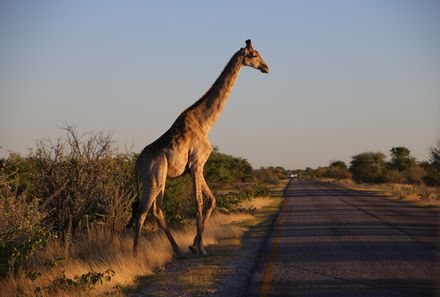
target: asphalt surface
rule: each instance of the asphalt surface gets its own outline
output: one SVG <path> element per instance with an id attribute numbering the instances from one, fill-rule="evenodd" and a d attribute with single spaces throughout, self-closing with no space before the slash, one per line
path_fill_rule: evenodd
<path id="1" fill-rule="evenodd" d="M 440 282 L 439 213 L 431 209 L 423 208 L 377 196 L 367 192 L 350 190 L 330 184 L 301 180 L 291 180 L 285 191 L 285 199 L 276 223 L 258 264 L 249 287 L 248 296 L 305 296 L 309 297 L 322 296 L 352 297 L 369 296 L 440 296 L 439 286 Z"/>

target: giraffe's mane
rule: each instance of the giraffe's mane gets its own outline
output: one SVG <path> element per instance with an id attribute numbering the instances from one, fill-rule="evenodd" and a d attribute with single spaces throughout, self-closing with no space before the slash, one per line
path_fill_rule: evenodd
<path id="1" fill-rule="evenodd" d="M 181 114 L 187 113 L 188 111 L 192 110 L 200 105 L 206 98 L 211 93 L 215 90 L 220 87 L 221 83 L 220 81 L 221 79 L 225 74 L 231 63 L 235 63 L 235 60 L 242 55 L 242 53 L 243 49 L 240 49 L 234 54 L 225 66 L 221 73 L 215 81 L 211 86 L 205 93 L 203 96 L 190 106 L 184 110 Z"/>

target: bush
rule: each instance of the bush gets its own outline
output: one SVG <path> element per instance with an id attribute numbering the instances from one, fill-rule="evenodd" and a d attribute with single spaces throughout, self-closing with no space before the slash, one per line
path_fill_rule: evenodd
<path id="1" fill-rule="evenodd" d="M 440 186 L 440 144 L 436 146 L 438 147 L 433 147 L 431 148 L 430 157 L 429 161 L 423 164 L 423 168 L 426 170 L 427 174 L 424 178 L 425 183 L 432 186 Z"/>
<path id="2" fill-rule="evenodd" d="M 18 274 L 26 260 L 30 258 L 38 249 L 44 248 L 49 240 L 52 236 L 51 232 L 43 224 L 46 214 L 40 210 L 36 199 L 29 202 L 23 193 L 16 197 L 17 189 L 13 190 L 6 177 L 3 171 L 0 180 L 0 276 Z"/>
<path id="3" fill-rule="evenodd" d="M 398 170 L 387 170 L 384 175 L 384 181 L 390 183 L 404 183 L 406 182 L 406 178 L 403 172 L 402 172 Z"/>
<path id="4" fill-rule="evenodd" d="M 348 170 L 349 169 L 335 168 L 330 167 L 326 174 L 326 176 L 330 178 L 341 179 L 347 179 L 351 178 L 352 175 L 351 174 Z"/>
<path id="5" fill-rule="evenodd" d="M 270 192 L 266 186 L 262 185 L 249 185 L 237 191 L 224 194 L 217 194 L 218 202 L 217 200 L 217 205 L 220 211 L 229 212 L 235 210 L 239 203 L 256 197 L 264 197 L 269 196 Z"/>
<path id="6" fill-rule="evenodd" d="M 414 163 L 410 165 L 409 166 L 405 171 L 405 175 L 407 183 L 414 184 L 421 184 L 423 180 L 423 179 L 426 175 L 426 171 L 419 165 Z"/>
<path id="7" fill-rule="evenodd" d="M 318 172 L 317 174 L 321 174 L 321 176 L 331 178 L 340 179 L 344 179 L 351 178 L 351 174 L 348 169 L 346 164 L 342 161 L 335 161 L 331 162 L 329 167 L 323 167 L 322 173 Z"/>
<path id="8" fill-rule="evenodd" d="M 385 160 L 384 162 L 385 155 L 379 152 L 375 153 L 371 152 L 367 152 L 353 156 L 350 166 L 350 171 L 353 175 L 353 179 L 357 182 L 380 183 L 384 181 L 385 165 Z"/>
<path id="9" fill-rule="evenodd" d="M 100 132 L 93 134 L 89 133 L 81 136 L 71 127 L 66 127 L 66 140 L 59 139 L 54 143 L 47 141 L 38 142 L 36 153 L 28 157 L 34 163 L 33 184 L 33 195 L 43 198 L 42 203 L 48 214 L 53 230 L 62 235 L 71 226 L 73 234 L 79 228 L 87 228 L 90 223 L 104 223 L 115 231 L 121 230 L 129 215 L 129 205 L 135 194 L 134 189 L 132 173 L 133 156 L 127 155 L 116 155 L 111 136 Z"/>
<path id="10" fill-rule="evenodd" d="M 254 176 L 256 180 L 260 183 L 267 184 L 274 184 L 274 185 L 278 184 L 280 180 L 288 178 L 287 177 L 287 172 L 283 167 L 277 166 L 279 167 L 262 167 L 258 170 L 254 170 Z"/>
<path id="11" fill-rule="evenodd" d="M 173 179 L 167 181 L 166 187 L 164 195 L 164 214 L 169 224 L 175 227 L 180 227 L 186 225 L 187 218 L 195 216 L 195 203 L 193 197 L 193 191 L 192 180 L 189 174 Z"/>
<path id="12" fill-rule="evenodd" d="M 38 286 L 34 293 L 39 293 L 46 292 L 52 294 L 62 291 L 80 290 L 93 289 L 99 284 L 103 284 L 105 280 L 105 282 L 110 282 L 113 277 L 114 277 L 115 273 L 113 270 L 109 269 L 103 272 L 97 272 L 93 271 L 85 273 L 81 275 L 76 275 L 72 278 L 68 278 L 64 272 L 53 280 L 50 285 L 40 288 Z"/>
<path id="13" fill-rule="evenodd" d="M 215 147 L 205 165 L 205 169 L 204 171 L 207 182 L 210 183 L 231 184 L 235 182 L 244 182 L 250 180 L 252 177 L 253 170 L 252 167 L 246 159 L 234 157 L 230 155 L 224 154 L 219 152 L 217 147 Z"/>

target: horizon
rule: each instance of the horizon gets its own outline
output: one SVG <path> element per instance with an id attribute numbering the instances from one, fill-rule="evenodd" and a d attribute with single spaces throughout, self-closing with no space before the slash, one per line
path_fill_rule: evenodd
<path id="1" fill-rule="evenodd" d="M 4 44 L 0 50 L 0 159 L 13 151 L 24 155 L 40 139 L 56 139 L 64 133 L 58 128 L 66 123 L 75 126 L 79 133 L 94 131 L 111 132 L 120 149 L 133 146 L 133 152 L 138 152 L 165 132 L 183 110 L 201 97 L 210 87 L 231 57 L 249 37 L 271 70 L 267 76 L 251 68 L 243 68 L 223 112 L 210 133 L 211 142 L 223 153 L 247 159 L 254 168 L 280 166 L 289 169 L 326 166 L 332 161 L 341 160 L 349 164 L 352 156 L 365 152 L 381 152 L 388 156 L 391 147 L 406 146 L 418 161 L 428 160 L 430 148 L 440 143 L 440 3 L 436 1 L 415 2 L 411 1 L 367 2 L 355 1 L 313 2 L 301 1 L 268 3 L 255 1 L 211 3 L 195 1 L 174 4 L 106 1 L 86 2 L 42 1 L 34 3 L 15 2 L 0 4 L 0 37 Z"/>

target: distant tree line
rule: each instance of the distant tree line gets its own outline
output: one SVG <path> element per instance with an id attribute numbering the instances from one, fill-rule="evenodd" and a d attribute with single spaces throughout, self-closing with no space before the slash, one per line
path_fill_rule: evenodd
<path id="1" fill-rule="evenodd" d="M 344 161 L 335 161 L 330 163 L 328 167 L 320 167 L 316 169 L 308 168 L 298 171 L 303 177 L 325 177 L 339 179 L 347 179 L 352 178 L 355 182 L 372 183 L 384 183 L 421 184 L 423 183 L 430 186 L 440 186 L 440 144 L 436 147 L 432 147 L 430 151 L 430 156 L 429 160 L 420 162 L 413 157 L 409 149 L 401 146 L 391 148 L 389 152 L 391 157 L 389 161 L 386 161 L 386 155 L 380 152 L 367 152 L 354 155 L 348 167 Z"/>

